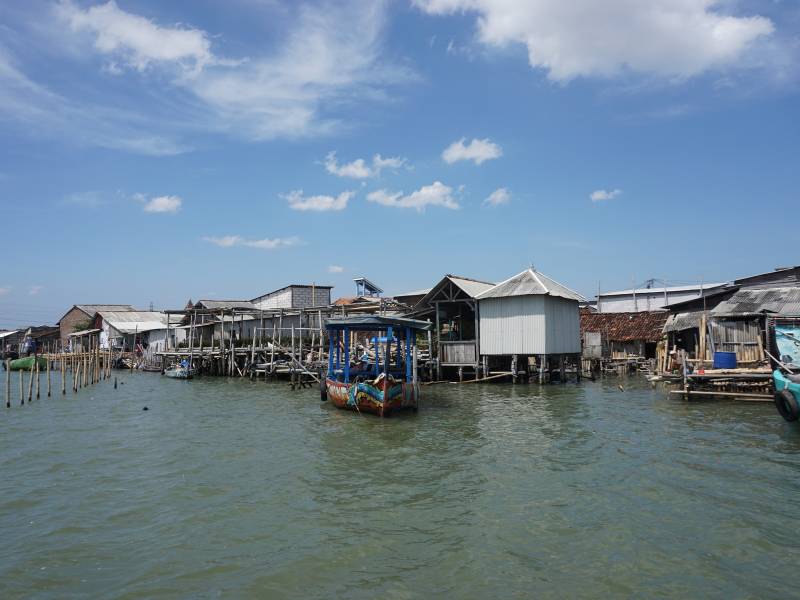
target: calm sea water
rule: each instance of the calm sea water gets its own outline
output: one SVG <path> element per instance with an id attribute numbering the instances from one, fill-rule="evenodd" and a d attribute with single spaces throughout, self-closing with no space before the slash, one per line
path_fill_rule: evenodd
<path id="1" fill-rule="evenodd" d="M 318 598 L 662 597 L 775 598 L 795 595 L 800 546 L 800 430 L 782 421 L 771 404 L 684 403 L 633 379 L 622 393 L 615 380 L 577 385 L 440 385 L 427 388 L 420 413 L 385 420 L 337 410 L 319 402 L 316 390 L 290 392 L 287 385 L 207 378 L 188 382 L 168 380 L 156 374 L 123 374 L 117 391 L 110 383 L 0 411 L 0 598 L 132 598 L 225 597 Z"/>

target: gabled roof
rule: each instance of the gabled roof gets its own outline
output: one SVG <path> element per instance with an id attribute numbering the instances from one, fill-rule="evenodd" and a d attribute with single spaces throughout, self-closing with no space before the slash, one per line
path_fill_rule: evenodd
<path id="1" fill-rule="evenodd" d="M 89 317 L 93 317 L 97 312 L 106 310 L 107 311 L 132 311 L 136 309 L 133 306 L 126 304 L 75 304 L 59 319 L 58 323 L 71 311 L 76 308 L 82 311 Z"/>
<path id="2" fill-rule="evenodd" d="M 583 302 L 587 301 L 583 296 L 539 272 L 530 268 L 504 281 L 485 291 L 478 296 L 479 300 L 494 298 L 533 295 L 548 295 Z"/>
<path id="3" fill-rule="evenodd" d="M 470 299 L 476 298 L 480 293 L 489 289 L 495 285 L 492 283 L 486 282 L 451 274 L 447 274 L 432 288 L 427 292 L 421 300 L 417 303 L 416 307 L 422 307 L 428 304 L 442 291 L 450 284 Z"/>

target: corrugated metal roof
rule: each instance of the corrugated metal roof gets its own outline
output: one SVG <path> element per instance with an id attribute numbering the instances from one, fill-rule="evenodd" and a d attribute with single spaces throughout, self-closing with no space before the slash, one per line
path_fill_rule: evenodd
<path id="1" fill-rule="evenodd" d="M 736 292 L 728 299 L 722 302 L 709 312 L 714 316 L 745 316 L 765 313 L 786 316 L 800 316 L 800 287 L 783 287 L 767 289 L 743 289 Z"/>
<path id="2" fill-rule="evenodd" d="M 580 315 L 581 321 L 581 336 L 586 332 L 601 332 L 608 341 L 616 341 L 620 342 L 640 340 L 650 342 L 656 342 L 661 338 L 664 325 L 668 315 L 664 312 L 612 313 L 598 313 L 582 310 Z"/>
<path id="3" fill-rule="evenodd" d="M 495 298 L 532 295 L 550 295 L 582 302 L 587 301 L 584 297 L 543 274 L 532 269 L 528 269 L 507 280 L 496 285 L 480 294 L 479 299 Z"/>
<path id="4" fill-rule="evenodd" d="M 75 305 L 76 307 L 92 316 L 97 312 L 108 311 L 115 311 L 119 312 L 124 311 L 134 311 L 135 309 L 133 306 L 125 304 L 85 304 L 83 305 Z"/>
<path id="5" fill-rule="evenodd" d="M 663 331 L 665 332 L 680 331 L 693 328 L 699 328 L 701 321 L 702 311 L 690 311 L 680 313 L 670 314 L 665 323 Z"/>
<path id="6" fill-rule="evenodd" d="M 255 309 L 256 307 L 248 300 L 204 300 L 206 299 L 197 301 L 196 306 L 201 305 L 205 308 L 210 310 L 217 309 L 235 309 L 239 308 L 246 309 Z"/>
<path id="7" fill-rule="evenodd" d="M 168 315 L 164 313 L 153 311 L 100 311 L 99 314 L 106 323 L 121 333 L 129 333 L 142 332 L 167 328 Z M 180 319 L 174 319 L 176 325 Z"/>
<path id="8" fill-rule="evenodd" d="M 699 292 L 701 288 L 701 284 L 693 284 L 695 285 L 672 286 L 653 288 L 642 288 L 603 292 L 599 294 L 600 297 L 620 295 L 633 295 L 634 291 L 638 295 L 655 294 L 657 293 L 662 294 L 666 291 L 667 293 L 685 291 L 693 291 L 695 290 Z M 725 285 L 724 283 L 708 283 L 702 285 L 702 289 L 707 292 L 715 288 Z"/>
<path id="9" fill-rule="evenodd" d="M 449 274 L 445 277 L 461 289 L 473 299 L 483 292 L 493 287 L 495 284 L 458 276 Z"/>
<path id="10" fill-rule="evenodd" d="M 0 339 L 17 334 L 17 333 L 22 330 L 14 330 L 12 331 L 0 332 Z"/>

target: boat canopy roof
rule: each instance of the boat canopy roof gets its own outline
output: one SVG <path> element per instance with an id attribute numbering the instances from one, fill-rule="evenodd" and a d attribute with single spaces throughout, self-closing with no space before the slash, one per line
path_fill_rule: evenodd
<path id="1" fill-rule="evenodd" d="M 347 317 L 331 318 L 326 321 L 326 328 L 330 330 L 357 330 L 368 331 L 385 330 L 389 327 L 404 328 L 409 327 L 416 330 L 428 330 L 431 326 L 430 322 L 394 316 L 361 315 Z"/>

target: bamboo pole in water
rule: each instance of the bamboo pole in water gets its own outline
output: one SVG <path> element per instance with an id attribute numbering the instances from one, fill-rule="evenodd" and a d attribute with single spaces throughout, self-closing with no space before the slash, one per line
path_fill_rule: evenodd
<path id="1" fill-rule="evenodd" d="M 62 358 L 59 362 L 61 379 L 61 391 L 62 395 L 66 395 L 66 363 L 63 359 L 63 354 Z"/>
<path id="2" fill-rule="evenodd" d="M 10 360 L 6 359 L 5 363 L 6 371 L 6 383 L 5 390 L 6 404 L 6 408 L 10 408 L 11 383 L 11 379 Z"/>
<path id="3" fill-rule="evenodd" d="M 46 359 L 47 383 L 47 397 L 51 397 L 52 388 L 51 373 L 51 365 L 49 355 Z"/>
<path id="4" fill-rule="evenodd" d="M 34 371 L 36 362 L 36 360 L 32 366 L 31 365 L 30 377 L 28 387 L 28 403 L 32 402 L 33 383 Z"/>
<path id="5" fill-rule="evenodd" d="M 40 399 L 40 368 L 38 358 L 34 355 L 35 363 L 35 374 L 36 380 L 35 384 L 36 394 L 36 400 Z"/>
<path id="6" fill-rule="evenodd" d="M 20 368 L 19 373 L 19 381 L 20 401 L 20 405 L 24 405 L 24 376 L 25 370 Z"/>

